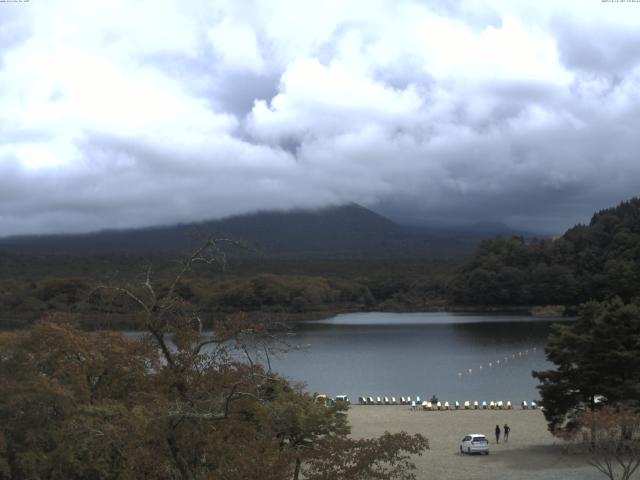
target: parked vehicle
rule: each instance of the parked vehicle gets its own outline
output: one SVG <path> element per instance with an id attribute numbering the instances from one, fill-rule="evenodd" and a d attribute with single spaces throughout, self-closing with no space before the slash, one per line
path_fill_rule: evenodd
<path id="1" fill-rule="evenodd" d="M 489 444 L 488 440 L 485 435 L 481 434 L 468 434 L 461 440 L 460 445 L 460 452 L 461 454 L 465 453 L 469 454 L 474 453 L 483 453 L 488 456 L 489 452 Z"/>

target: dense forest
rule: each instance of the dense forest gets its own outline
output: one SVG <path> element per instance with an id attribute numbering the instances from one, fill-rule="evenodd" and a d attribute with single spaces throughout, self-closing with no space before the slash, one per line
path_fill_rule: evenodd
<path id="1" fill-rule="evenodd" d="M 567 231 L 561 238 L 527 241 L 521 237 L 501 238 L 483 241 L 473 256 L 462 266 L 449 286 L 450 298 L 455 304 L 526 305 L 549 305 L 554 304 L 574 306 L 589 300 L 603 300 L 617 296 L 628 301 L 640 292 L 640 198 L 634 198 L 615 207 L 603 210 L 593 215 L 589 225 L 578 225 Z"/>
<path id="2" fill-rule="evenodd" d="M 206 322 L 237 311 L 283 320 L 324 316 L 341 311 L 384 309 L 391 310 L 408 310 L 440 308 L 445 304 L 446 285 L 456 264 L 422 259 L 410 261 L 401 259 L 339 260 L 312 260 L 296 259 L 258 260 L 230 258 L 226 270 L 209 266 L 197 266 L 178 285 L 178 295 L 201 312 Z M 102 287 L 120 285 L 135 285 L 143 282 L 148 269 L 161 288 L 166 288 L 176 269 L 176 256 L 159 256 L 148 257 L 119 255 L 101 256 L 44 256 L 0 254 L 0 310 L 3 328 L 13 328 L 28 324 L 50 312 L 66 312 L 78 315 L 78 321 L 87 328 L 131 328 L 137 326 L 130 299 Z"/>
<path id="3" fill-rule="evenodd" d="M 49 312 L 60 311 L 78 314 L 84 326 L 91 328 L 125 328 L 135 326 L 130 302 L 101 288 L 110 285 L 131 285 L 141 282 L 149 269 L 154 280 L 166 285 L 175 273 L 176 263 L 207 238 L 224 238 L 233 240 L 225 244 L 226 268 L 196 268 L 182 280 L 179 293 L 209 320 L 233 312 L 242 311 L 281 319 L 326 316 L 335 312 L 368 309 L 416 310 L 440 307 L 444 304 L 446 287 L 454 267 L 481 242 L 481 231 L 452 232 L 432 231 L 404 227 L 361 206 L 353 205 L 310 211 L 264 212 L 196 224 L 129 230 L 96 232 L 91 234 L 8 237 L 0 240 L 0 313 L 3 327 L 17 327 L 31 322 Z"/>
<path id="4" fill-rule="evenodd" d="M 558 238 L 537 240 L 514 236 L 482 241 L 474 253 L 463 262 L 460 257 L 436 259 L 428 247 L 411 255 L 377 255 L 371 252 L 350 258 L 307 255 L 274 255 L 248 256 L 237 251 L 228 252 L 226 269 L 197 267 L 181 280 L 178 291 L 181 297 L 202 312 L 206 321 L 239 311 L 286 320 L 330 315 L 336 312 L 366 310 L 416 311 L 449 308 L 527 308 L 537 305 L 563 305 L 572 308 L 588 300 L 603 300 L 617 296 L 626 302 L 636 296 L 640 286 L 640 199 L 635 198 L 616 207 L 597 212 L 588 225 L 577 225 Z M 131 285 L 142 282 L 149 268 L 154 279 L 162 285 L 175 274 L 177 254 L 173 253 L 51 254 L 0 252 L 0 310 L 4 329 L 28 324 L 49 312 L 76 313 L 86 328 L 135 327 L 136 321 L 130 300 L 101 287 L 113 285 Z M 387 224 L 374 216 L 368 220 L 371 227 Z"/>

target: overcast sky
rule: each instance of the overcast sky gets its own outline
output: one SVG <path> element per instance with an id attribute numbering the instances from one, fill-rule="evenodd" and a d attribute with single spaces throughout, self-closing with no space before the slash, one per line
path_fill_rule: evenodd
<path id="1" fill-rule="evenodd" d="M 412 222 L 470 222 L 490 219 L 528 230 L 560 232 L 578 222 L 588 222 L 591 212 L 640 194 L 640 3 L 612 3 L 599 0 L 475 1 L 344 0 L 114 1 L 0 2 L 0 235 L 89 230 L 187 222 L 262 209 L 323 206 L 354 202 Z"/>

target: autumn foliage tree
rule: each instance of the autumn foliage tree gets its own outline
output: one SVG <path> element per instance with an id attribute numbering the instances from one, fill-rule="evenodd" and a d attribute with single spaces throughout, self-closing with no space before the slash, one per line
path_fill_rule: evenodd
<path id="1" fill-rule="evenodd" d="M 147 334 L 138 339 L 112 332 L 85 333 L 74 326 L 73 318 L 53 315 L 30 329 L 0 334 L 0 479 L 135 479 L 230 480 L 295 478 L 302 473 L 306 479 L 324 479 L 329 471 L 333 480 L 350 478 L 414 479 L 409 454 L 421 454 L 429 445 L 422 435 L 386 434 L 378 439 L 352 440 L 343 407 L 325 408 L 298 387 L 292 385 L 258 363 L 249 348 L 268 333 L 263 326 L 248 324 L 239 316 L 215 325 L 211 332 L 204 332 L 196 309 L 177 292 L 182 279 L 195 263 L 225 264 L 217 242 L 211 241 L 193 253 L 179 268 L 173 282 L 161 290 L 154 286 L 150 270 L 138 285 L 103 286 L 128 298 L 139 308 Z"/>
<path id="2" fill-rule="evenodd" d="M 613 405 L 609 405 L 593 411 L 586 411 L 578 414 L 576 428 L 567 435 L 567 439 L 573 442 L 573 446 L 586 455 L 588 463 L 610 480 L 629 480 L 640 467 L 640 413 L 635 409 Z"/>

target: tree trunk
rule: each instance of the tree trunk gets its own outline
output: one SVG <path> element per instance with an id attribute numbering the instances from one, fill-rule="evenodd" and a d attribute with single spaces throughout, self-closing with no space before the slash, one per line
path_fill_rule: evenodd
<path id="1" fill-rule="evenodd" d="M 174 432 L 171 432 L 167 439 L 171 454 L 180 472 L 181 476 L 183 480 L 193 480 L 193 476 L 187 464 L 181 454 L 175 437 Z"/>
<path id="2" fill-rule="evenodd" d="M 296 457 L 296 461 L 294 473 L 293 480 L 299 480 L 299 476 L 301 467 L 301 462 L 299 457 Z"/>
<path id="3" fill-rule="evenodd" d="M 23 471 L 17 460 L 16 450 L 9 444 L 6 448 L 7 455 L 7 459 L 9 467 L 10 479 L 13 480 L 21 480 L 25 478 L 24 472 Z M 0 477 L 0 478 L 4 478 L 4 476 Z"/>

